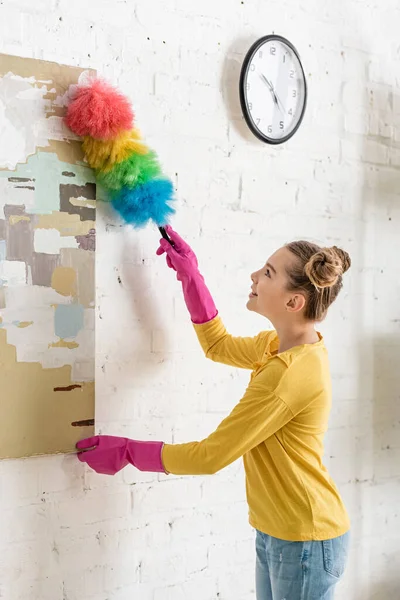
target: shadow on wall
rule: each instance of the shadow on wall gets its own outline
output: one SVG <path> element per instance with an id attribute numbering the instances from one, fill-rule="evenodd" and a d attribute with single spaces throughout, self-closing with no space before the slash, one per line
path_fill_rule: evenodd
<path id="1" fill-rule="evenodd" d="M 141 369 L 148 370 L 154 370 L 154 360 L 161 361 L 164 353 L 154 354 L 154 335 L 157 334 L 157 347 L 168 348 L 169 344 L 165 326 L 166 318 L 160 311 L 160 303 L 156 301 L 156 294 L 162 297 L 162 290 L 154 281 L 159 267 L 154 264 L 146 267 L 146 261 L 142 257 L 142 253 L 139 243 L 132 236 L 125 238 L 125 244 L 122 257 L 130 263 L 124 263 L 122 273 L 124 284 L 131 292 L 130 297 L 130 302 L 134 319 L 138 322 L 139 327 L 135 334 L 135 338 L 132 342 L 133 350 L 141 355 L 142 361 Z M 154 240 L 154 256 L 158 245 L 159 237 L 156 233 Z M 159 257 L 158 260 L 161 267 L 166 269 L 165 264 L 165 257 Z M 124 268 L 127 264 L 133 265 L 133 269 Z M 141 375 L 145 374 L 141 370 Z"/>
<path id="2" fill-rule="evenodd" d="M 368 593 L 364 590 L 359 599 L 379 600 L 398 597 L 400 586 L 400 514 L 398 501 L 400 494 L 400 269 L 399 265 L 400 243 L 399 239 L 400 223 L 400 143 L 399 128 L 396 132 L 396 106 L 400 108 L 400 97 L 393 95 L 392 87 L 385 84 L 370 84 L 367 90 L 368 132 L 365 136 L 360 158 L 366 165 L 362 217 L 368 227 L 368 243 L 363 249 L 366 259 L 367 277 L 371 279 L 364 291 L 366 295 L 361 305 L 368 306 L 367 332 L 373 326 L 373 336 L 361 352 L 361 358 L 368 346 L 366 363 L 362 357 L 359 371 L 361 377 L 360 410 L 370 412 L 370 437 L 360 446 L 367 449 L 366 456 L 359 452 L 357 460 L 360 464 L 365 459 L 372 461 L 366 470 L 372 476 L 362 484 L 361 508 L 366 507 L 362 528 L 362 549 L 368 546 Z M 364 383 L 372 381 L 372 390 L 366 390 Z M 368 366 L 372 365 L 372 373 L 368 373 Z"/>
<path id="3" fill-rule="evenodd" d="M 152 230 L 136 232 L 120 224 L 111 208 L 105 203 L 99 206 L 100 217 L 98 227 L 104 230 L 103 247 L 99 249 L 97 258 L 98 282 L 101 292 L 98 296 L 96 399 L 98 432 L 104 433 L 103 425 L 107 424 L 107 433 L 130 435 L 133 421 L 138 424 L 149 379 L 154 375 L 159 383 L 154 383 L 154 387 L 163 385 L 163 374 L 168 368 L 170 357 L 168 353 L 171 343 L 166 330 L 168 315 L 172 312 L 173 298 L 163 296 L 163 283 L 169 275 L 165 266 L 165 258 L 161 257 L 156 261 L 155 253 L 158 246 L 159 235 Z M 113 398 L 112 411 L 108 408 Z"/>
<path id="4" fill-rule="evenodd" d="M 244 57 L 251 46 L 257 39 L 253 37 L 247 36 L 248 37 L 236 40 L 230 47 L 225 58 L 222 71 L 220 84 L 223 100 L 227 111 L 229 127 L 233 127 L 239 136 L 245 141 L 255 144 L 260 143 L 250 131 L 243 117 L 240 103 L 239 88 L 240 73 Z"/>
<path id="5" fill-rule="evenodd" d="M 380 600 L 391 599 L 396 600 L 399 596 L 399 580 L 398 576 L 394 576 L 392 580 L 380 581 L 372 584 L 370 595 L 367 597 L 371 600 Z"/>
<path id="6" fill-rule="evenodd" d="M 374 360 L 373 415 L 372 425 L 373 429 L 373 478 L 370 490 L 370 512 L 372 524 L 370 574 L 371 589 L 369 597 L 373 600 L 398 597 L 400 588 L 400 512 L 399 508 L 400 484 L 400 335 L 388 331 L 387 335 L 375 338 L 373 346 Z M 377 303 L 379 303 L 379 288 L 382 295 L 382 307 L 378 308 L 377 322 L 385 315 L 385 311 L 381 312 L 384 303 L 390 303 L 392 298 L 400 298 L 400 281 L 393 281 L 393 292 L 388 288 L 377 287 Z M 391 310 L 386 305 L 387 324 L 392 329 Z M 399 306 L 396 313 L 400 316 Z"/>

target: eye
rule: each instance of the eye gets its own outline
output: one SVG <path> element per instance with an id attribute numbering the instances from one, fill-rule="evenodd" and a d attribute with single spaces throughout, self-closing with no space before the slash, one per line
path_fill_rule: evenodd
<path id="1" fill-rule="evenodd" d="M 267 268 L 265 274 L 266 276 L 270 278 L 271 277 L 270 270 L 271 269 Z"/>

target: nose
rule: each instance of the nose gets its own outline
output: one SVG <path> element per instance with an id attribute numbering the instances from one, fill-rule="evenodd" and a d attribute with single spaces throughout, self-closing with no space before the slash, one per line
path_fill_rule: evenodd
<path id="1" fill-rule="evenodd" d="M 253 283 L 256 283 L 257 281 L 257 272 L 255 272 L 251 274 L 251 279 Z"/>

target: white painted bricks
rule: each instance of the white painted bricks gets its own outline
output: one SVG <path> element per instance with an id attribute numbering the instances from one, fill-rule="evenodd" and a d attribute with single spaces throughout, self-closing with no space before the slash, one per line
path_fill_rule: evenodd
<path id="1" fill-rule="evenodd" d="M 400 70 L 397 30 L 400 16 L 398 2 L 349 1 L 345 3 L 246 0 L 189 2 L 78 0 L 3 0 L 0 5 L 1 52 L 96 68 L 131 97 L 141 131 L 157 152 L 177 187 L 178 211 L 173 224 L 197 251 L 201 268 L 228 328 L 236 334 L 254 334 L 267 325 L 244 309 L 252 269 L 258 268 L 278 245 L 298 237 L 342 245 L 352 255 L 353 267 L 346 277 L 344 290 L 322 328 L 331 355 L 334 397 L 325 461 L 345 497 L 353 522 L 353 545 L 348 571 L 336 597 L 340 600 L 384 600 L 398 595 L 400 462 L 399 370 L 400 356 L 399 302 Z M 248 525 L 241 463 L 213 477 L 181 478 L 138 473 L 132 467 L 112 478 L 89 473 L 73 456 L 0 462 L 0 596 L 13 600 L 253 600 L 253 534 Z M 208 434 L 241 397 L 248 374 L 207 362 L 199 349 L 174 276 L 155 255 L 159 234 L 153 228 L 137 233 L 120 227 L 108 207 L 99 208 L 97 276 L 97 424 L 100 432 L 173 442 L 192 441 Z M 273 30 L 287 36 L 300 51 L 309 85 L 309 102 L 304 122 L 295 137 L 283 147 L 269 148 L 251 137 L 240 118 L 237 89 L 241 60 L 253 40 Z"/>

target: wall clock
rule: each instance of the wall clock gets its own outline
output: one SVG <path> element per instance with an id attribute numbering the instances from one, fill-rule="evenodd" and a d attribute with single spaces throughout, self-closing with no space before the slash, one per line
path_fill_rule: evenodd
<path id="1" fill-rule="evenodd" d="M 304 71 L 298 53 L 293 45 L 282 36 L 272 34 L 264 37 L 255 42 L 249 50 L 244 60 L 241 71 L 239 88 L 241 106 L 244 117 L 248 126 L 254 135 L 262 141 L 271 144 L 281 144 L 291 138 L 300 126 L 305 111 L 307 99 L 307 86 Z"/>

